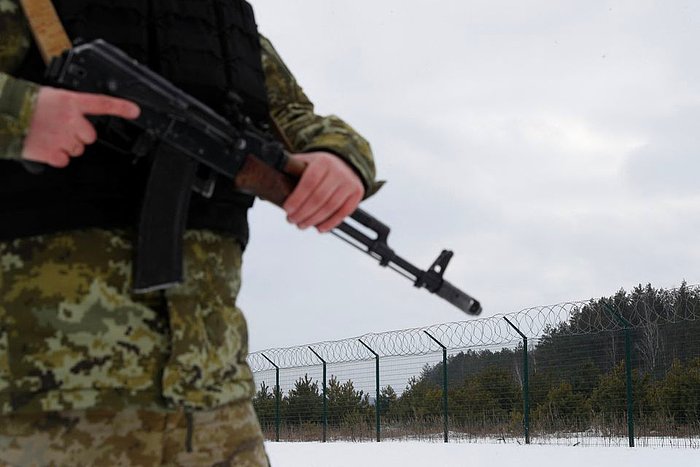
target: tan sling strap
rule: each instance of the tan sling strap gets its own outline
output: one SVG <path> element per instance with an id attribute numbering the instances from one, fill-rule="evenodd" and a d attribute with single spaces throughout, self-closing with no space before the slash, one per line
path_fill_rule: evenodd
<path id="1" fill-rule="evenodd" d="M 21 5 L 28 20 L 35 40 L 44 62 L 48 64 L 52 58 L 59 55 L 64 51 L 72 47 L 71 42 L 61 22 L 51 1 L 49 0 L 20 0 Z"/>

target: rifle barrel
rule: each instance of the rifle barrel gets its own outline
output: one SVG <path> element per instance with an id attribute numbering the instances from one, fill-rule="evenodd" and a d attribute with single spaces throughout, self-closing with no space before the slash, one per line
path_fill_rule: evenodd
<path id="1" fill-rule="evenodd" d="M 387 241 L 389 230 L 388 226 L 384 225 L 370 214 L 358 208 L 350 217 L 361 224 L 377 233 L 377 238 L 372 238 L 346 222 L 343 222 L 331 232 L 338 237 L 374 258 L 383 266 L 387 266 L 413 282 L 416 287 L 424 288 L 442 298 L 466 313 L 472 315 L 479 315 L 482 310 L 480 303 L 475 299 L 443 278 L 444 266 L 438 271 L 434 268 L 424 271 L 398 255 L 388 246 Z"/>

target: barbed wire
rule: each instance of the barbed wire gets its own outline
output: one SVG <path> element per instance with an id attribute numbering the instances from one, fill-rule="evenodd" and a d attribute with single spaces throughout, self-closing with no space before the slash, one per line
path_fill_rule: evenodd
<path id="1" fill-rule="evenodd" d="M 272 370 L 276 364 L 280 368 L 304 367 L 321 364 L 319 356 L 328 363 L 344 363 L 375 358 L 367 347 L 382 357 L 393 357 L 426 354 L 439 351 L 440 347 L 430 336 L 449 349 L 461 349 L 513 344 L 521 341 L 521 337 L 505 318 L 528 338 L 540 338 L 553 333 L 561 336 L 587 334 L 625 329 L 624 319 L 634 328 L 675 322 L 696 320 L 700 318 L 700 286 L 696 285 L 685 286 L 669 290 L 637 289 L 631 294 L 620 292 L 609 302 L 601 300 L 577 301 L 528 308 L 512 313 L 465 321 L 445 323 L 424 327 L 377 333 L 370 333 L 347 339 L 314 343 L 309 345 L 264 350 L 249 354 L 248 361 L 253 372 Z M 624 320 L 617 318 L 615 312 L 623 316 Z"/>

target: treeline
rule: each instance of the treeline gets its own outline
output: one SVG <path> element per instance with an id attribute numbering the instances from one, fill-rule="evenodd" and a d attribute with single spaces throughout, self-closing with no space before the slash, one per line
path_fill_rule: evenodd
<path id="1" fill-rule="evenodd" d="M 625 431 L 626 395 L 624 331 L 599 331 L 601 324 L 615 319 L 603 304 L 609 304 L 631 323 L 634 412 L 639 433 L 670 435 L 693 433 L 700 434 L 700 321 L 696 319 L 700 306 L 700 295 L 684 284 L 674 291 L 639 286 L 629 293 L 621 290 L 612 297 L 593 300 L 573 313 L 569 321 L 548 329 L 540 338 L 530 341 L 528 356 L 528 385 L 532 433 L 587 431 L 603 435 L 623 435 Z M 447 361 L 449 422 L 451 430 L 469 432 L 475 435 L 516 434 L 522 431 L 524 412 L 523 344 L 515 348 L 472 350 L 453 355 Z M 382 387 L 379 404 L 384 430 L 401 427 L 402 433 L 439 428 L 443 415 L 443 369 L 441 363 L 423 368 L 420 375 L 412 377 L 399 395 L 391 386 Z M 342 382 L 331 376 L 327 388 L 327 415 L 329 428 L 342 428 L 344 433 L 371 433 L 375 412 L 374 401 L 350 381 Z M 322 421 L 323 399 L 319 383 L 304 375 L 281 400 L 280 415 L 284 426 L 314 426 Z M 261 423 L 268 428 L 275 423 L 275 396 L 272 389 L 263 383 L 254 400 Z"/>
<path id="2" fill-rule="evenodd" d="M 368 425 L 374 413 L 373 405 L 370 401 L 369 395 L 360 390 L 355 389 L 352 381 L 340 382 L 335 376 L 331 376 L 327 383 L 326 392 L 326 415 L 328 426 L 335 429 L 344 428 L 350 438 L 361 437 L 358 431 L 366 435 L 369 431 Z M 285 428 L 297 428 L 297 432 L 301 431 L 301 438 L 315 427 L 319 427 L 323 419 L 323 393 L 319 382 L 312 379 L 307 374 L 295 381 L 294 388 L 289 390 L 287 394 L 281 397 L 279 415 Z M 262 382 L 253 400 L 255 409 L 264 431 L 269 433 L 276 422 L 277 412 L 274 389 Z M 383 390 L 393 392 L 390 387 Z"/>

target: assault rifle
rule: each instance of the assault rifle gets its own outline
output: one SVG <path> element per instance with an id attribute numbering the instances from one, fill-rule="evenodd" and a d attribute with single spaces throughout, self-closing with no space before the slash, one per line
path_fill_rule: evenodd
<path id="1" fill-rule="evenodd" d="M 140 131 L 130 151 L 138 155 L 155 154 L 142 207 L 134 265 L 134 291 L 141 292 L 165 288 L 182 281 L 182 241 L 191 192 L 196 191 L 208 198 L 213 193 L 217 173 L 231 179 L 237 189 L 281 205 L 296 184 L 304 169 L 304 165 L 287 154 L 280 143 L 256 127 L 241 113 L 224 118 L 162 77 L 134 60 L 117 48 L 99 39 L 73 47 L 52 61 L 47 70 L 48 81 L 54 85 L 82 92 L 106 94 L 130 100 L 140 105 L 141 114 L 133 123 Z M 422 270 L 395 254 L 387 244 L 390 228 L 360 208 L 349 217 L 377 236 L 373 238 L 344 221 L 333 233 L 411 280 L 416 287 L 426 288 L 467 313 L 475 315 L 481 312 L 480 303 L 444 279 L 443 274 L 453 254 L 447 250 L 443 251 L 428 270 Z"/>

